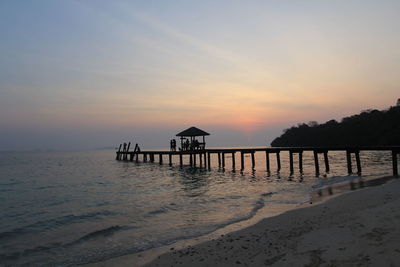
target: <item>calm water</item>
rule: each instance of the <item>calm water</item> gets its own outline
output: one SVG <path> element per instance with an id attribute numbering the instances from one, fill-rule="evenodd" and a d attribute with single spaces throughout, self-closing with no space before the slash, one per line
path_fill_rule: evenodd
<path id="1" fill-rule="evenodd" d="M 282 153 L 282 172 L 265 173 L 265 157 L 263 153 L 256 153 L 256 171 L 231 172 L 231 157 L 226 159 L 226 172 L 215 168 L 210 171 L 174 166 L 115 161 L 115 152 L 111 150 L 64 152 L 15 152 L 0 153 L 0 265 L 58 265 L 62 266 L 92 262 L 167 244 L 180 239 L 203 235 L 230 224 L 251 218 L 258 212 L 287 210 L 308 201 L 312 190 L 319 187 L 354 177 L 347 176 L 345 153 L 330 153 L 331 173 L 319 178 L 315 177 L 312 154 L 304 153 L 304 175 L 299 174 L 289 177 L 288 168 L 288 154 Z M 388 152 L 361 152 L 364 176 L 381 176 L 391 174 L 391 158 Z M 271 169 L 276 169 L 272 156 Z M 217 166 L 217 160 L 213 158 L 212 166 Z M 250 165 L 250 158 L 246 157 L 246 164 Z M 241 161 L 237 157 L 236 166 Z"/>

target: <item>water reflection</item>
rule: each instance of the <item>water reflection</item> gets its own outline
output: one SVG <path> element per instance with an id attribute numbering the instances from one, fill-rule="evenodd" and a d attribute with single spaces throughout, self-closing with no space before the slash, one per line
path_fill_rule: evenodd
<path id="1" fill-rule="evenodd" d="M 179 182 L 182 186 L 183 191 L 186 193 L 186 196 L 193 197 L 199 196 L 205 194 L 208 189 L 208 181 L 212 173 L 206 170 L 198 168 L 190 167 L 183 167 L 181 169 Z"/>
<path id="2" fill-rule="evenodd" d="M 311 193 L 311 198 L 310 203 L 317 202 L 322 200 L 335 194 L 339 194 L 360 189 L 367 187 L 380 185 L 385 183 L 395 178 L 391 176 L 385 176 L 387 177 L 371 178 L 365 178 L 361 177 L 353 179 L 349 181 L 337 183 L 332 185 L 326 186 L 320 189 L 316 190 Z"/>

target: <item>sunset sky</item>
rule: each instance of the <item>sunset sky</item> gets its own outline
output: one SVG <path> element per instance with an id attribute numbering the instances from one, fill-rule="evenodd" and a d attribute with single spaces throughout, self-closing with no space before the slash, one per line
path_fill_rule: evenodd
<path id="1" fill-rule="evenodd" d="M 267 145 L 285 129 L 300 122 L 337 120 L 369 108 L 384 109 L 394 104 L 400 95 L 400 1 L 373 1 L 363 0 L 245 1 L 221 0 L 183 1 L 72 1 L 25 1 L 1 0 L 0 8 L 0 150 L 49 149 L 72 149 L 114 146 L 123 141 L 139 142 L 142 147 L 166 147 L 175 134 L 191 126 L 196 126 L 213 134 L 207 139 L 212 146 L 228 146 Z"/>

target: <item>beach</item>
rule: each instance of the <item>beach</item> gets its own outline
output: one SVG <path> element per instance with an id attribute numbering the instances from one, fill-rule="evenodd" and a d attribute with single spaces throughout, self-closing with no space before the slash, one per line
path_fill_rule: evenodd
<path id="1" fill-rule="evenodd" d="M 303 208 L 292 210 L 274 217 L 266 218 L 251 226 L 235 232 L 223 234 L 216 238 L 194 245 L 187 245 L 191 242 L 180 243 L 139 253 L 124 256 L 97 263 L 91 266 L 264 266 L 369 266 L 397 266 L 400 261 L 400 209 L 400 181 L 396 179 L 382 185 L 362 189 L 337 196 L 318 204 L 305 204 Z"/>

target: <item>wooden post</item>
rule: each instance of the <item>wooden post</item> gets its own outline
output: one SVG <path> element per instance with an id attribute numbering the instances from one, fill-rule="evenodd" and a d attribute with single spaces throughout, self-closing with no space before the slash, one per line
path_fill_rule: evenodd
<path id="1" fill-rule="evenodd" d="M 360 158 L 359 151 L 357 151 L 359 150 L 355 151 L 356 162 L 357 166 L 357 171 L 358 175 L 361 175 L 361 171 L 362 173 Z"/>
<path id="2" fill-rule="evenodd" d="M 202 165 L 203 162 L 202 157 L 202 153 L 197 154 L 199 155 L 199 167 L 202 168 L 203 164 Z"/>
<path id="3" fill-rule="evenodd" d="M 255 170 L 255 152 L 251 152 L 252 166 L 252 170 Z"/>
<path id="4" fill-rule="evenodd" d="M 150 161 L 152 164 L 154 161 L 154 155 L 152 152 L 150 155 L 149 153 Z"/>
<path id="5" fill-rule="evenodd" d="M 318 153 L 315 149 L 313 152 L 314 156 L 315 168 L 316 176 L 319 176 L 320 173 L 319 166 Z"/>
<path id="6" fill-rule="evenodd" d="M 173 165 L 172 164 L 172 155 L 173 154 L 169 153 L 169 166 Z"/>
<path id="7" fill-rule="evenodd" d="M 241 152 L 241 170 L 244 170 L 244 154 L 241 150 L 240 154 Z"/>
<path id="8" fill-rule="evenodd" d="M 119 160 L 120 158 L 120 152 L 122 145 L 121 143 L 119 146 L 119 148 L 116 154 L 116 160 Z"/>
<path id="9" fill-rule="evenodd" d="M 134 153 L 130 153 L 129 156 L 130 156 L 129 160 L 132 162 L 134 157 Z"/>
<path id="10" fill-rule="evenodd" d="M 189 163 L 191 167 L 193 166 L 193 162 L 192 153 L 188 154 L 190 155 L 190 159 L 189 157 L 190 162 Z"/>
<path id="11" fill-rule="evenodd" d="M 349 150 L 346 150 L 346 154 L 347 162 L 348 173 L 349 175 L 352 174 L 352 166 L 351 155 Z"/>
<path id="12" fill-rule="evenodd" d="M 221 156 L 219 151 L 218 154 L 218 166 L 221 167 Z"/>
<path id="13" fill-rule="evenodd" d="M 206 152 L 203 152 L 202 154 L 204 157 L 204 166 L 206 169 L 207 165 L 207 161 Z"/>
<path id="14" fill-rule="evenodd" d="M 277 151 L 276 153 L 277 163 L 277 171 L 279 172 L 281 169 L 280 153 L 280 151 Z"/>
<path id="15" fill-rule="evenodd" d="M 138 153 L 140 149 L 139 148 L 138 144 L 136 142 L 133 154 L 132 162 L 134 157 L 135 158 L 136 156 L 136 162 L 138 162 Z"/>
<path id="16" fill-rule="evenodd" d="M 232 152 L 232 170 L 235 170 L 235 152 Z"/>
<path id="17" fill-rule="evenodd" d="M 196 167 L 196 155 L 197 154 L 193 153 L 193 167 Z"/>
<path id="18" fill-rule="evenodd" d="M 143 153 L 143 162 L 147 162 L 147 154 L 145 153 Z"/>
<path id="19" fill-rule="evenodd" d="M 159 155 L 159 164 L 162 165 L 163 164 L 163 160 L 161 152 Z"/>
<path id="20" fill-rule="evenodd" d="M 124 142 L 124 146 L 121 157 L 121 160 L 124 160 L 125 158 L 126 146 Z"/>
<path id="21" fill-rule="evenodd" d="M 324 151 L 324 157 L 325 167 L 326 173 L 329 173 L 330 169 L 329 165 L 328 152 L 329 151 Z"/>
<path id="22" fill-rule="evenodd" d="M 129 159 L 128 158 L 128 153 L 130 148 L 131 142 L 129 142 L 127 148 L 126 153 L 124 159 L 125 160 Z"/>
<path id="23" fill-rule="evenodd" d="M 293 175 L 294 170 L 293 165 L 293 152 L 291 151 L 289 151 L 289 157 L 290 171 L 290 175 Z"/>
<path id="24" fill-rule="evenodd" d="M 392 160 L 393 172 L 393 176 L 399 177 L 398 176 L 398 168 L 397 155 L 397 151 L 393 150 L 392 151 Z"/>
<path id="25" fill-rule="evenodd" d="M 269 154 L 270 154 L 267 150 L 266 152 L 266 166 L 267 172 L 270 172 L 270 161 Z"/>
<path id="26" fill-rule="evenodd" d="M 207 159 L 208 166 L 209 171 L 211 168 L 211 158 L 210 154 L 212 153 L 208 152 L 207 155 L 207 157 L 208 161 Z"/>
<path id="27" fill-rule="evenodd" d="M 223 151 L 221 157 L 222 155 L 222 167 L 224 170 L 225 166 L 225 154 Z"/>
<path id="28" fill-rule="evenodd" d="M 180 167 L 184 166 L 183 165 L 183 156 L 181 151 L 179 154 Z"/>
<path id="29" fill-rule="evenodd" d="M 299 171 L 302 175 L 303 171 L 303 151 L 300 151 L 299 154 Z"/>

